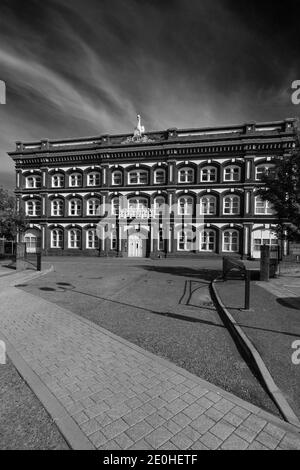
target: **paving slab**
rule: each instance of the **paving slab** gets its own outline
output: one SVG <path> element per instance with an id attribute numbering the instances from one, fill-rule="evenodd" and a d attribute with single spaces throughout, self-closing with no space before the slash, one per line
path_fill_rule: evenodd
<path id="1" fill-rule="evenodd" d="M 169 362 L 156 356 L 61 307 L 10 286 L 0 290 L 0 335 L 8 344 L 8 353 L 12 358 L 20 356 L 19 367 L 25 366 L 33 375 L 28 374 L 28 382 L 34 391 L 43 389 L 43 403 L 50 413 L 57 413 L 58 407 L 68 419 L 68 425 L 55 416 L 56 421 L 68 443 L 72 442 L 68 435 L 73 435 L 75 444 L 79 449 L 81 436 L 84 448 L 111 449 L 128 448 L 132 449 L 185 448 L 245 448 L 253 447 L 296 449 L 300 448 L 300 436 L 295 427 L 289 425 L 278 418 Z M 187 389 L 197 399 L 191 404 L 184 398 Z M 153 406 L 155 398 L 169 402 L 162 407 Z M 246 439 L 246 433 L 237 433 L 242 428 L 252 435 L 251 442 Z M 157 412 L 162 419 L 159 423 L 153 417 Z M 158 385 L 150 388 L 149 377 Z M 242 420 L 232 420 L 232 412 Z M 208 410 L 215 410 L 219 413 L 207 415 Z M 77 391 L 84 391 L 84 399 Z"/>

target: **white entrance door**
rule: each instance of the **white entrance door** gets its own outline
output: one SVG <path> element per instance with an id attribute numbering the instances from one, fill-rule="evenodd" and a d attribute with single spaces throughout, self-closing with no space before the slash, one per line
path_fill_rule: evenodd
<path id="1" fill-rule="evenodd" d="M 131 257 L 141 257 L 143 256 L 143 252 L 142 239 L 138 234 L 133 234 L 129 236 L 129 241 L 128 256 Z"/>

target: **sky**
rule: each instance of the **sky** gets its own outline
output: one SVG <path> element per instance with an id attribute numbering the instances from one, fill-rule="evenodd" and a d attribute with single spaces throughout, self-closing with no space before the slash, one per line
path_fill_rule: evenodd
<path id="1" fill-rule="evenodd" d="M 300 107 L 291 102 L 291 85 L 294 80 L 300 80 L 300 45 L 299 26 L 300 0 L 290 0 L 289 2 L 234 0 L 0 0 L 0 79 L 6 83 L 6 104 L 0 104 L 0 186 L 14 187 L 14 166 L 6 152 L 15 149 L 15 141 L 25 141 L 99 135 L 107 133 L 133 132 L 137 114 L 141 114 L 146 131 L 176 128 L 229 125 L 253 121 L 279 120 L 300 115 Z"/>

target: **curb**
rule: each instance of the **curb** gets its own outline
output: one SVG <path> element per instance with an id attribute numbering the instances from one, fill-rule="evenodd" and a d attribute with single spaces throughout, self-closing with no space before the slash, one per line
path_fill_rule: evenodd
<path id="1" fill-rule="evenodd" d="M 7 353 L 19 373 L 34 393 L 57 426 L 62 435 L 72 450 L 95 450 L 95 448 L 91 442 L 81 430 L 77 423 L 73 419 L 49 389 L 32 369 L 15 349 L 2 332 L 1 331 L 0 336 L 5 341 L 7 348 Z"/>
<path id="2" fill-rule="evenodd" d="M 217 291 L 215 284 L 221 280 L 217 278 L 212 281 L 210 285 L 213 299 L 220 314 L 224 322 L 235 341 L 240 347 L 249 360 L 268 391 L 268 392 L 284 418 L 287 422 L 298 428 L 300 433 L 300 422 L 280 390 L 274 381 L 261 356 L 252 342 L 235 320 L 223 303 Z"/>

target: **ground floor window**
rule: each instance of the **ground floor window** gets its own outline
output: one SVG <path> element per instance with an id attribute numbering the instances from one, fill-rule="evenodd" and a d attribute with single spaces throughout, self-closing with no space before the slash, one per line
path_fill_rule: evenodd
<path id="1" fill-rule="evenodd" d="M 214 252 L 216 248 L 216 235 L 214 230 L 205 230 L 201 232 L 200 239 L 200 250 L 203 251 L 207 251 Z"/>
<path id="2" fill-rule="evenodd" d="M 111 233 L 111 249 L 113 250 L 117 250 L 117 231 L 115 230 L 114 229 Z"/>
<path id="3" fill-rule="evenodd" d="M 92 229 L 94 230 L 89 230 L 87 231 L 86 240 L 86 245 L 88 249 L 97 249 L 98 247 L 98 238 L 96 232 L 96 230 Z"/>
<path id="4" fill-rule="evenodd" d="M 239 235 L 238 231 L 234 230 L 226 230 L 223 235 L 223 251 L 230 252 L 238 252 L 239 246 Z"/>
<path id="5" fill-rule="evenodd" d="M 193 250 L 193 245 L 194 235 L 192 231 L 193 230 L 184 230 L 180 232 L 178 238 L 178 250 L 181 251 L 189 251 Z"/>
<path id="6" fill-rule="evenodd" d="M 81 247 L 81 233 L 79 229 L 73 229 L 69 231 L 69 235 L 68 246 L 69 248 L 73 248 L 80 249 Z"/>
<path id="7" fill-rule="evenodd" d="M 56 230 L 52 230 L 51 235 L 51 248 L 63 248 L 63 234 L 62 230 L 58 229 L 54 229 Z"/>

